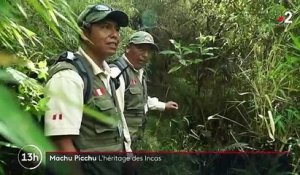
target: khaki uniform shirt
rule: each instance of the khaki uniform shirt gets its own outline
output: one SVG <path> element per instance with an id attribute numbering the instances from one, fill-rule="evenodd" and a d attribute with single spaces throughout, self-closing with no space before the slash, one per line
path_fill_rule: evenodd
<path id="1" fill-rule="evenodd" d="M 48 108 L 45 114 L 45 135 L 49 136 L 64 135 L 79 135 L 83 112 L 83 94 L 84 84 L 82 79 L 78 73 L 72 70 L 64 70 L 57 73 L 50 79 L 46 85 L 46 95 L 49 99 L 47 106 Z M 103 62 L 103 69 L 96 65 L 92 59 L 84 52 L 80 47 L 78 53 L 86 58 L 91 65 L 95 75 L 100 74 L 101 79 L 106 87 L 109 93 L 111 94 L 111 89 L 109 83 L 111 72 L 111 70 L 106 61 Z M 122 112 L 122 122 L 125 121 L 123 128 L 124 134 L 129 133 L 125 119 Z M 131 151 L 130 147 L 127 146 L 126 151 Z"/>

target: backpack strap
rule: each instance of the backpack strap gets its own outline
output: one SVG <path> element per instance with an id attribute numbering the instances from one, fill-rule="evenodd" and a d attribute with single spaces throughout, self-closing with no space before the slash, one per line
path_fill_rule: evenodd
<path id="1" fill-rule="evenodd" d="M 74 66 L 76 70 L 82 79 L 84 83 L 84 92 L 83 90 L 84 98 L 84 103 L 85 105 L 90 98 L 92 94 L 93 80 L 93 75 L 94 75 L 92 70 L 89 66 L 89 64 L 85 58 L 79 54 L 67 51 L 62 54 L 61 54 L 57 60 L 54 64 L 56 64 L 60 62 L 65 62 L 69 63 Z"/>
<path id="2" fill-rule="evenodd" d="M 125 84 L 125 88 L 126 90 L 129 86 L 130 84 L 130 79 L 127 71 L 126 71 L 129 66 L 130 65 L 126 64 L 123 60 L 122 62 L 121 59 L 118 59 L 109 65 L 112 67 L 113 67 L 117 66 L 121 72 L 114 78 L 112 78 L 112 82 L 113 81 L 115 85 L 115 89 L 118 89 L 120 85 L 120 81 L 119 79 L 122 74 L 124 79 Z"/>

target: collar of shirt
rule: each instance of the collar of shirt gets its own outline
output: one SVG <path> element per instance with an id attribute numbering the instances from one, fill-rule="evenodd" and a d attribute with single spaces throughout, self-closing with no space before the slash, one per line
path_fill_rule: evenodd
<path id="1" fill-rule="evenodd" d="M 138 70 L 134 68 L 134 66 L 132 64 L 125 55 L 124 53 L 122 56 L 122 57 L 129 65 L 136 73 L 138 73 L 140 81 L 141 81 L 144 71 L 144 69 L 142 68 Z"/>
<path id="2" fill-rule="evenodd" d="M 91 64 L 93 71 L 95 75 L 101 74 L 107 77 L 108 76 L 110 75 L 111 71 L 110 67 L 109 66 L 106 61 L 103 61 L 103 69 L 98 66 L 92 59 L 91 57 L 87 55 L 81 47 L 80 46 L 78 51 L 79 53 L 80 54 L 85 57 L 90 64 Z"/>

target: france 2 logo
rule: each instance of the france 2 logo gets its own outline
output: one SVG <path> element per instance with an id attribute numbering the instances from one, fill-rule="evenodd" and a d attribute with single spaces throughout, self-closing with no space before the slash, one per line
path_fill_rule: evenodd
<path id="1" fill-rule="evenodd" d="M 292 19 L 293 14 L 291 13 L 293 12 L 287 11 L 283 14 L 285 15 L 283 17 L 282 15 L 277 18 L 277 20 L 280 24 L 284 23 L 285 24 L 291 24 L 292 22 L 291 17 Z"/>

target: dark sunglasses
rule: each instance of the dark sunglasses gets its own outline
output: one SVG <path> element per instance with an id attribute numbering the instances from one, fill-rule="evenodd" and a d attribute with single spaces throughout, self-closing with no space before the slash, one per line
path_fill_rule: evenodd
<path id="1" fill-rule="evenodd" d="M 85 16 L 83 19 L 84 19 L 83 21 L 87 20 L 86 19 L 91 13 L 96 12 L 106 11 L 110 12 L 115 10 L 114 9 L 105 5 L 96 5 L 94 6 L 93 6 Z"/>

